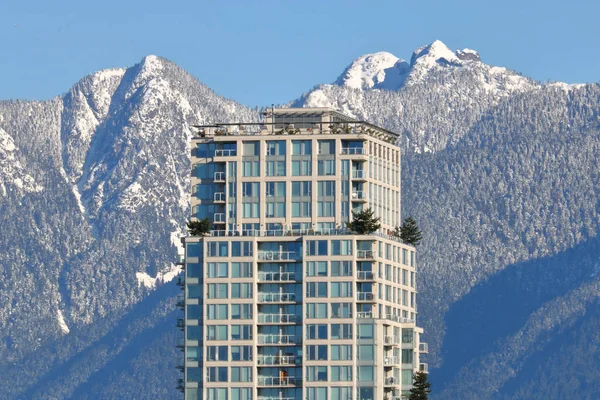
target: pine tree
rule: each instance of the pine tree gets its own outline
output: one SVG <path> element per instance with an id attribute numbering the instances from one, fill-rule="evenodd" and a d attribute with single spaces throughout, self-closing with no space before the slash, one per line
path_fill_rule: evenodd
<path id="1" fill-rule="evenodd" d="M 418 227 L 415 220 L 411 217 L 409 217 L 404 220 L 402 225 L 400 228 L 399 236 L 401 240 L 405 243 L 415 246 L 419 245 L 422 239 L 422 232 Z"/>
<path id="2" fill-rule="evenodd" d="M 208 217 L 204 219 L 197 221 L 191 221 L 187 222 L 187 227 L 191 236 L 203 236 L 210 231 L 212 224 Z"/>
<path id="3" fill-rule="evenodd" d="M 419 371 L 413 375 L 413 388 L 410 389 L 410 393 L 409 400 L 427 400 L 428 396 L 431 392 L 431 383 L 427 379 L 428 375 L 421 371 Z"/>
<path id="4" fill-rule="evenodd" d="M 381 226 L 379 217 L 375 218 L 374 215 L 374 211 L 370 208 L 364 210 L 357 213 L 353 212 L 353 220 L 347 223 L 348 229 L 362 235 L 363 234 L 369 234 L 374 232 L 378 230 Z"/>

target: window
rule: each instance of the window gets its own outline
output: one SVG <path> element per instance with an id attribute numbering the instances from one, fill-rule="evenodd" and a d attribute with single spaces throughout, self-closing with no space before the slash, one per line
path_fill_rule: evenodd
<path id="1" fill-rule="evenodd" d="M 259 161 L 243 161 L 242 164 L 242 176 L 245 177 L 256 177 L 260 176 L 260 165 Z"/>
<path id="2" fill-rule="evenodd" d="M 331 261 L 331 276 L 352 276 L 352 265 L 351 261 Z"/>
<path id="3" fill-rule="evenodd" d="M 352 379 L 352 366 L 332 366 L 331 369 L 331 381 L 351 381 Z M 343 399 L 346 400 L 346 398 Z"/>
<path id="4" fill-rule="evenodd" d="M 330 196 L 335 196 L 335 181 L 318 181 L 318 191 L 317 193 L 319 197 Z"/>
<path id="5" fill-rule="evenodd" d="M 312 205 L 310 201 L 304 202 L 299 202 L 295 201 L 297 202 L 292 202 L 292 217 L 311 217 L 311 207 Z"/>
<path id="6" fill-rule="evenodd" d="M 242 185 L 242 195 L 245 197 L 257 197 L 257 199 L 260 195 L 260 186 L 259 182 L 243 182 Z"/>
<path id="7" fill-rule="evenodd" d="M 202 354 L 199 347 L 191 346 L 187 346 L 186 349 L 186 360 L 189 361 L 202 361 Z"/>
<path id="8" fill-rule="evenodd" d="M 286 195 L 286 182 L 266 182 L 266 197 L 285 197 Z"/>
<path id="9" fill-rule="evenodd" d="M 309 381 L 327 381 L 327 366 L 308 366 L 310 367 L 306 367 L 306 380 Z"/>
<path id="10" fill-rule="evenodd" d="M 225 283 L 221 284 L 208 284 L 208 298 L 211 299 L 224 299 L 228 298 L 228 290 L 227 285 L 228 284 Z"/>
<path id="11" fill-rule="evenodd" d="M 232 257 L 245 257 L 252 256 L 253 252 L 253 243 L 251 242 L 232 242 L 232 247 L 231 251 L 232 253 Z M 233 275 L 233 270 L 232 273 Z"/>
<path id="12" fill-rule="evenodd" d="M 352 242 L 349 240 L 332 240 L 331 243 L 331 255 L 341 255 L 345 256 L 348 255 L 352 255 Z"/>
<path id="13" fill-rule="evenodd" d="M 410 328 L 402 328 L 402 343 L 412 343 L 413 341 L 413 335 L 414 337 L 413 330 Z"/>
<path id="14" fill-rule="evenodd" d="M 285 217 L 286 211 L 285 202 L 267 202 L 266 205 L 266 217 Z"/>
<path id="15" fill-rule="evenodd" d="M 312 184 L 312 182 L 308 181 L 295 181 L 293 182 L 292 183 L 292 196 L 299 197 L 307 197 L 311 196 L 312 192 L 311 188 Z"/>
<path id="16" fill-rule="evenodd" d="M 231 400 L 252 400 L 252 388 L 231 388 Z"/>
<path id="17" fill-rule="evenodd" d="M 327 276 L 327 262 L 325 261 L 320 261 L 314 262 L 312 261 L 307 263 L 307 276 Z"/>
<path id="18" fill-rule="evenodd" d="M 243 155 L 246 156 L 259 156 L 260 154 L 260 142 L 256 141 L 247 141 L 243 142 Z"/>
<path id="19" fill-rule="evenodd" d="M 226 367 L 208 367 L 207 370 L 207 381 L 210 382 L 227 382 L 228 380 L 228 368 Z"/>
<path id="20" fill-rule="evenodd" d="M 405 369 L 403 369 L 401 373 L 402 375 L 401 374 L 402 385 L 412 385 L 413 383 L 413 373 L 412 369 L 403 370 Z"/>
<path id="21" fill-rule="evenodd" d="M 253 272 L 252 263 L 248 262 L 232 262 L 231 265 L 231 278 L 248 278 L 253 276 Z M 244 243 L 249 243 L 247 244 L 252 245 L 252 242 L 241 242 Z M 252 255 L 251 246 L 249 250 L 250 250 L 249 255 Z"/>
<path id="22" fill-rule="evenodd" d="M 307 339 L 327 339 L 327 325 L 325 324 L 311 324 L 307 325 Z"/>
<path id="23" fill-rule="evenodd" d="M 252 368 L 250 367 L 231 367 L 231 382 L 252 382 Z"/>
<path id="24" fill-rule="evenodd" d="M 321 155 L 328 155 L 335 154 L 335 141 L 333 140 L 318 140 L 318 154 Z"/>
<path id="25" fill-rule="evenodd" d="M 227 388 L 207 388 L 207 396 L 208 396 L 206 400 L 227 400 Z"/>
<path id="26" fill-rule="evenodd" d="M 306 359 L 309 360 L 318 360 L 322 361 L 327 360 L 327 345 L 310 345 L 306 346 Z"/>
<path id="27" fill-rule="evenodd" d="M 228 255 L 228 243 L 226 242 L 209 242 L 207 243 L 208 255 L 210 257 L 227 257 Z"/>
<path id="28" fill-rule="evenodd" d="M 252 284 L 250 283 L 232 283 L 231 286 L 231 297 L 232 299 L 241 298 L 252 298 Z"/>
<path id="29" fill-rule="evenodd" d="M 306 304 L 307 310 L 307 317 L 310 318 L 327 318 L 327 303 L 308 303 Z"/>
<path id="30" fill-rule="evenodd" d="M 202 290 L 202 285 L 196 285 L 188 284 L 187 287 L 187 298 L 192 299 L 200 298 L 203 297 Z"/>
<path id="31" fill-rule="evenodd" d="M 281 155 L 286 155 L 286 142 L 284 141 L 267 141 L 266 143 L 267 151 L 266 155 L 270 156 Z"/>
<path id="32" fill-rule="evenodd" d="M 310 160 L 292 160 L 292 176 L 308 176 L 312 175 L 312 161 Z"/>
<path id="33" fill-rule="evenodd" d="M 231 318 L 235 320 L 242 319 L 251 319 L 252 317 L 252 304 L 232 304 L 231 307 Z"/>
<path id="34" fill-rule="evenodd" d="M 228 305 L 226 304 L 210 304 L 206 306 L 208 311 L 207 316 L 208 321 L 209 320 L 223 320 L 228 319 Z"/>
<path id="35" fill-rule="evenodd" d="M 374 337 L 374 325 L 372 324 L 361 324 L 359 325 L 358 326 L 358 339 L 373 339 Z"/>
<path id="36" fill-rule="evenodd" d="M 259 218 L 259 203 L 243 203 L 243 217 L 246 218 Z"/>
<path id="37" fill-rule="evenodd" d="M 186 316 L 187 319 L 200 319 L 202 315 L 202 310 L 200 305 L 187 305 L 187 309 Z"/>
<path id="38" fill-rule="evenodd" d="M 410 349 L 402 349 L 402 363 L 405 364 L 412 364 L 413 362 L 413 351 Z"/>
<path id="39" fill-rule="evenodd" d="M 327 388 L 325 387 L 308 387 L 307 389 L 306 387 L 307 395 L 307 400 L 320 400 L 327 399 Z"/>
<path id="40" fill-rule="evenodd" d="M 331 297 L 352 297 L 352 282 L 332 282 L 331 285 Z"/>
<path id="41" fill-rule="evenodd" d="M 332 387 L 330 390 L 330 395 L 329 400 L 345 400 L 352 399 L 352 387 Z M 351 374 L 348 380 L 349 381 L 353 380 L 352 379 Z M 373 398 L 372 395 L 371 397 L 367 397 L 369 398 Z"/>
<path id="42" fill-rule="evenodd" d="M 307 255 L 311 256 L 326 255 L 327 255 L 327 241 L 325 240 L 309 240 L 311 241 L 307 241 Z"/>
<path id="43" fill-rule="evenodd" d="M 352 339 L 352 329 L 353 325 L 351 324 L 332 324 L 331 327 L 331 339 Z"/>
<path id="44" fill-rule="evenodd" d="M 372 345 L 359 345 L 358 348 L 358 360 L 367 361 L 374 360 L 374 346 Z"/>
<path id="45" fill-rule="evenodd" d="M 327 282 L 308 282 L 307 285 L 307 297 L 327 297 Z"/>
<path id="46" fill-rule="evenodd" d="M 285 176 L 286 174 L 285 161 L 267 161 L 266 164 L 266 176 Z"/>
<path id="47" fill-rule="evenodd" d="M 231 361 L 251 361 L 252 359 L 252 346 L 231 346 Z"/>
<path id="48" fill-rule="evenodd" d="M 318 175 L 321 176 L 328 176 L 335 175 L 335 160 L 318 160 Z"/>
<path id="49" fill-rule="evenodd" d="M 331 303 L 331 318 L 351 318 L 352 316 L 352 303 Z"/>
<path id="50" fill-rule="evenodd" d="M 252 338 L 252 325 L 232 325 L 231 328 L 231 340 L 251 340 Z M 232 304 L 232 308 L 233 310 L 233 306 Z"/>
<path id="51" fill-rule="evenodd" d="M 327 202 L 328 201 L 318 201 L 317 205 L 318 207 L 318 215 L 316 216 L 323 217 L 334 217 L 335 215 L 335 202 L 331 201 Z"/>
<path id="52" fill-rule="evenodd" d="M 292 143 L 292 155 L 311 155 L 312 153 L 312 141 L 310 140 L 293 140 Z"/>
<path id="53" fill-rule="evenodd" d="M 336 361 L 345 361 L 352 360 L 352 346 L 350 345 L 332 345 L 331 348 L 331 360 Z"/>
<path id="54" fill-rule="evenodd" d="M 207 350 L 206 355 L 207 361 L 228 361 L 228 354 L 229 350 L 228 346 L 207 346 Z"/>
<path id="55" fill-rule="evenodd" d="M 201 382 L 201 369 L 199 368 L 187 368 L 187 382 Z"/>
<path id="56" fill-rule="evenodd" d="M 358 381 L 374 381 L 374 367 L 372 366 L 359 366 L 357 367 L 358 377 Z"/>
<path id="57" fill-rule="evenodd" d="M 228 326 L 224 325 L 209 325 L 205 328 L 207 328 L 207 340 L 227 340 L 228 336 L 228 334 L 227 336 L 228 330 L 227 331 Z M 188 338 L 189 340 L 189 336 L 188 334 Z"/>

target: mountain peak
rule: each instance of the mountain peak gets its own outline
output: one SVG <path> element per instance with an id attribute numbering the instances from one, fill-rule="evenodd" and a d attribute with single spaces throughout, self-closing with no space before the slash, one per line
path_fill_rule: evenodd
<path id="1" fill-rule="evenodd" d="M 368 89 L 373 88 L 394 89 L 398 89 L 401 85 L 409 69 L 408 63 L 388 52 L 378 52 L 371 54 L 367 54 L 357 58 L 347 67 L 334 83 L 334 84 L 355 89 Z"/>
<path id="2" fill-rule="evenodd" d="M 411 58 L 411 67 L 419 64 L 430 67 L 436 65 L 460 64 L 460 60 L 444 43 L 439 40 L 436 40 L 428 45 L 419 48 L 415 50 Z"/>

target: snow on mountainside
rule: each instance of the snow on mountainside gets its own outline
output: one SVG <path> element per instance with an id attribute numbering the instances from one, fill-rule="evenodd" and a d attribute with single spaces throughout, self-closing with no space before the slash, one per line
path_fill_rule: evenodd
<path id="1" fill-rule="evenodd" d="M 18 151 L 12 138 L 7 132 L 0 128 L 0 198 L 6 196 L 8 190 L 15 190 L 25 192 L 39 192 L 43 190 L 42 186 L 35 182 L 34 178 L 27 173 L 25 168 L 19 160 L 17 153 Z"/>
<path id="2" fill-rule="evenodd" d="M 418 152 L 437 151 L 456 143 L 467 131 L 469 127 L 489 109 L 510 96 L 539 88 L 539 84 L 505 68 L 490 66 L 482 62 L 477 52 L 470 49 L 452 51 L 439 40 L 413 51 L 410 65 L 389 53 L 376 53 L 360 57 L 350 64 L 339 78 L 332 84 L 320 85 L 291 104 L 295 106 L 314 107 L 333 107 L 361 119 L 388 126 L 405 135 L 406 139 L 402 144 L 405 149 Z"/>

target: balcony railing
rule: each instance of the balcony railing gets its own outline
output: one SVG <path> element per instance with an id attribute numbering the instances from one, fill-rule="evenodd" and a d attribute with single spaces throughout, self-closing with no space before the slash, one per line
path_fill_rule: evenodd
<path id="1" fill-rule="evenodd" d="M 354 201 L 359 201 L 366 200 L 366 193 L 363 191 L 354 191 L 353 193 L 352 191 L 351 199 Z"/>
<path id="2" fill-rule="evenodd" d="M 291 261 L 296 260 L 299 255 L 299 252 L 289 251 L 258 251 L 258 260 L 263 261 Z"/>
<path id="3" fill-rule="evenodd" d="M 371 250 L 357 250 L 357 258 L 360 259 L 374 259 L 375 255 L 375 252 Z"/>
<path id="4" fill-rule="evenodd" d="M 388 357 L 384 357 L 384 365 L 386 365 L 388 366 L 401 364 L 401 362 L 400 357 L 394 356 L 386 356 Z"/>
<path id="5" fill-rule="evenodd" d="M 264 282 L 283 281 L 295 281 L 295 272 L 258 272 L 258 278 L 259 282 L 264 281 Z"/>
<path id="6" fill-rule="evenodd" d="M 215 194 L 214 192 L 213 201 L 216 203 L 224 203 L 226 200 L 225 193 L 223 192 L 216 192 Z"/>
<path id="7" fill-rule="evenodd" d="M 372 280 L 374 279 L 374 275 L 373 272 L 369 271 L 357 271 L 357 279 L 362 280 Z"/>
<path id="8" fill-rule="evenodd" d="M 295 335 L 278 335 L 262 334 L 258 334 L 258 344 L 273 345 L 279 345 L 296 344 L 298 343 Z"/>
<path id="9" fill-rule="evenodd" d="M 429 353 L 428 348 L 428 343 L 422 342 L 420 343 L 419 344 L 419 352 L 423 354 Z"/>
<path id="10" fill-rule="evenodd" d="M 302 379 L 293 377 L 285 377 L 281 378 L 271 377 L 258 377 L 258 383 L 257 381 L 258 386 L 293 386 L 298 387 L 302 385 Z"/>
<path id="11" fill-rule="evenodd" d="M 269 356 L 259 355 L 257 361 L 258 365 L 296 365 L 297 361 L 299 363 L 300 359 L 297 360 L 295 356 Z"/>
<path id="12" fill-rule="evenodd" d="M 415 321 L 416 320 L 391 314 L 387 314 L 382 318 L 389 320 L 400 323 L 414 323 Z"/>
<path id="13" fill-rule="evenodd" d="M 373 312 L 357 312 L 356 314 L 356 318 L 361 319 L 370 319 L 374 318 L 374 316 Z"/>
<path id="14" fill-rule="evenodd" d="M 426 363 L 420 363 L 419 366 L 419 370 L 420 372 L 429 373 L 428 366 L 428 364 Z"/>
<path id="15" fill-rule="evenodd" d="M 225 182 L 225 172 L 215 172 L 214 175 L 213 181 L 217 183 L 220 182 Z"/>
<path id="16" fill-rule="evenodd" d="M 399 345 L 400 343 L 400 338 L 397 336 L 386 335 L 385 337 L 384 335 L 384 345 Z"/>
<path id="17" fill-rule="evenodd" d="M 392 386 L 399 385 L 399 379 L 398 379 L 394 377 L 386 377 L 384 381 L 384 385 L 388 386 Z"/>
<path id="18" fill-rule="evenodd" d="M 258 323 L 265 323 L 269 324 L 271 323 L 275 324 L 286 323 L 296 323 L 297 319 L 296 315 L 292 314 L 258 314 Z"/>
<path id="19" fill-rule="evenodd" d="M 353 170 L 352 173 L 352 179 L 366 179 L 367 177 L 366 172 L 362 170 Z"/>
<path id="20" fill-rule="evenodd" d="M 374 293 L 370 292 L 357 292 L 357 301 L 372 301 L 376 298 L 375 297 Z"/>
<path id="21" fill-rule="evenodd" d="M 236 150 L 234 149 L 216 149 L 214 155 L 216 157 L 227 157 L 236 156 Z"/>
<path id="22" fill-rule="evenodd" d="M 213 215 L 213 223 L 225 223 L 225 213 L 216 213 L 214 214 Z"/>
<path id="23" fill-rule="evenodd" d="M 341 150 L 341 154 L 344 155 L 366 155 L 366 149 L 362 148 L 342 148 Z"/>
<path id="24" fill-rule="evenodd" d="M 185 299 L 183 295 L 178 295 L 176 299 L 176 306 L 180 307 L 184 307 L 185 305 Z"/>
<path id="25" fill-rule="evenodd" d="M 293 293 L 258 293 L 258 301 L 261 302 L 275 303 L 288 302 L 296 302 L 296 295 Z"/>
<path id="26" fill-rule="evenodd" d="M 276 396 L 278 397 L 270 396 L 259 396 L 258 395 L 257 400 L 296 400 L 296 398 L 294 397 L 282 397 Z"/>

